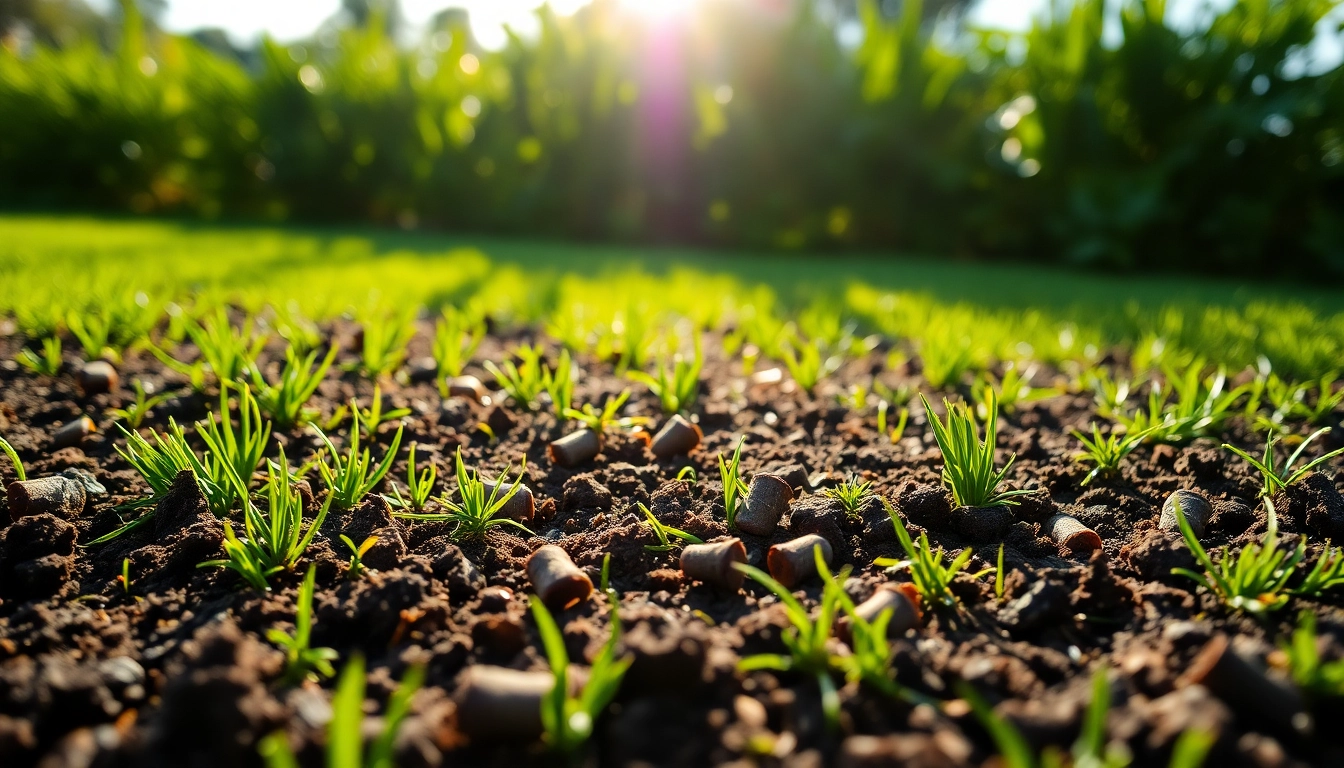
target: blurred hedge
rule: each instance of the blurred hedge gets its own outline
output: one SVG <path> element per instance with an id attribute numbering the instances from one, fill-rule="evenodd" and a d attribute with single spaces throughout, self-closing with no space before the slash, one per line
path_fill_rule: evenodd
<path id="1" fill-rule="evenodd" d="M 936 24 L 911 0 L 894 17 L 860 1 L 861 43 L 844 46 L 830 7 L 716 0 L 683 24 L 640 25 L 613 2 L 598 0 L 570 18 L 543 11 L 538 39 L 513 39 L 499 52 L 477 50 L 463 26 L 439 28 L 413 49 L 398 48 L 376 20 L 323 41 L 287 47 L 267 41 L 249 66 L 182 37 L 145 32 L 128 1 L 120 42 L 109 52 L 93 42 L 0 47 L 0 205 L 336 222 L 356 221 L 531 235 L 744 246 L 893 248 L 1126 268 L 1163 268 L 1340 277 L 1344 268 L 1344 68 L 1316 75 L 1293 72 L 1295 55 L 1336 0 L 1250 0 L 1233 5 L 1193 32 L 1172 29 L 1160 0 L 1124 4 L 1120 44 L 1102 44 L 1103 2 L 1083 0 L 1040 20 L 1023 36 Z"/>

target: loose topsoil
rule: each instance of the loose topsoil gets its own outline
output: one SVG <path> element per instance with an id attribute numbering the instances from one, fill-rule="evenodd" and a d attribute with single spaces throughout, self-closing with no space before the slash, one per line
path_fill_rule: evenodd
<path id="1" fill-rule="evenodd" d="M 768 546 L 807 533 L 821 534 L 834 549 L 833 567 L 854 566 L 847 590 L 859 601 L 884 582 L 909 579 L 873 565 L 874 558 L 900 556 L 891 521 L 875 499 L 854 519 L 817 491 L 853 473 L 871 481 L 919 533 L 951 552 L 976 546 L 968 573 L 991 567 L 1001 541 L 1007 570 L 1005 595 L 996 599 L 992 577 L 957 581 L 960 611 L 926 611 L 924 624 L 894 642 L 896 680 L 918 693 L 948 702 L 964 680 L 1039 746 L 1073 744 L 1097 666 L 1113 671 L 1109 737 L 1126 745 L 1138 765 L 1165 765 L 1178 734 L 1193 726 L 1216 736 L 1207 765 L 1342 765 L 1339 701 L 1316 701 L 1293 714 L 1248 694 L 1239 681 L 1182 679 L 1200 650 L 1227 637 L 1236 654 L 1278 681 L 1276 645 L 1291 633 L 1299 609 L 1316 611 L 1325 659 L 1344 653 L 1344 613 L 1338 592 L 1320 601 L 1301 599 L 1260 621 L 1232 613 L 1170 569 L 1195 564 L 1181 538 L 1157 525 L 1163 500 L 1175 489 L 1197 489 L 1213 503 L 1204 546 L 1257 542 L 1267 529 L 1257 475 L 1212 439 L 1139 448 L 1117 477 L 1080 486 L 1088 468 L 1073 461 L 1078 442 L 1067 433 L 1098 419 L 1089 396 L 1064 395 L 1020 406 L 1001 421 L 1000 455 L 1018 454 L 1006 485 L 1033 490 L 992 535 L 972 540 L 940 482 L 941 456 L 919 411 L 897 445 L 876 432 L 872 414 L 856 414 L 824 394 L 806 396 L 787 383 L 755 383 L 711 352 L 694 417 L 705 434 L 702 447 L 688 456 L 658 462 L 639 438 L 619 435 L 589 464 L 565 470 L 547 460 L 546 444 L 572 428 L 503 403 L 440 398 L 431 381 L 382 385 L 390 404 L 409 407 L 405 435 L 449 477 L 454 450 L 491 476 L 526 457 L 526 482 L 538 500 L 532 535 L 497 527 L 484 540 L 453 542 L 448 524 L 395 520 L 379 497 L 328 518 L 305 560 L 318 564 L 313 644 L 368 658 L 367 721 L 373 723 L 408 666 L 425 663 L 428 677 L 396 742 L 400 766 L 519 766 L 557 763 L 535 743 L 472 744 L 458 729 L 453 697 L 465 668 L 481 663 L 536 671 L 548 668 L 527 604 L 526 556 L 544 543 L 558 544 L 594 578 L 607 552 L 633 667 L 579 762 L 590 765 L 984 765 L 994 753 L 992 741 L 963 703 L 915 707 L 854 686 L 844 688 L 841 729 L 826 729 L 815 682 L 796 674 L 735 671 L 739 657 L 784 650 L 785 613 L 778 600 L 752 581 L 731 595 L 683 579 L 674 552 L 647 551 L 656 541 L 635 504 L 645 503 L 661 521 L 709 540 L 727 535 L 716 459 L 744 437 L 743 476 L 769 471 L 786 479 L 798 495 L 773 537 L 742 535 L 751 563 L 763 566 Z M 182 394 L 156 408 L 145 429 L 203 419 L 218 397 L 193 393 L 149 355 L 132 355 L 121 367 L 122 387 L 114 393 L 84 397 L 69 370 L 54 380 L 0 367 L 0 432 L 15 445 L 34 479 L 78 467 L 108 488 L 72 517 L 27 516 L 0 529 L 0 764 L 7 766 L 258 766 L 257 741 L 277 729 L 287 730 L 303 765 L 322 765 L 332 682 L 280 688 L 283 654 L 264 637 L 270 627 L 291 628 L 302 569 L 276 577 L 268 594 L 247 587 L 230 571 L 195 566 L 221 554 L 222 529 L 188 477 L 160 501 L 153 522 L 103 546 L 80 546 L 120 524 L 114 506 L 147 495 L 143 481 L 113 450 L 122 440 L 103 412 L 127 400 L 135 378 Z M 1327 537 L 1344 542 L 1344 503 L 1334 478 L 1339 461 L 1294 487 L 1277 503 L 1283 532 L 1309 534 L 1311 560 Z M 556 616 L 574 662 L 589 661 L 608 635 L 611 604 L 596 595 Z M 636 389 L 625 413 L 661 418 L 655 398 L 616 375 L 608 362 L 586 361 L 575 404 Z M 1101 535 L 1102 551 L 1062 552 L 1041 525 L 1059 511 L 1074 515 Z M 314 403 L 327 414 L 354 395 L 368 402 L 370 382 L 333 368 Z M 822 393 L 881 375 L 917 385 L 917 370 L 886 372 L 876 356 L 850 363 L 822 386 Z M 310 430 L 276 433 L 267 455 L 284 446 L 292 462 L 313 457 L 320 444 Z M 381 537 L 364 559 L 373 572 L 352 581 L 340 535 Z M 54 430 L 85 413 L 100 427 L 77 446 L 51 449 Z M 476 358 L 498 360 L 523 336 L 489 337 Z M 331 328 L 347 362 L 356 359 L 350 326 Z M 1225 438 L 1255 452 L 1257 438 L 1235 421 Z M 822 591 L 815 576 L 796 592 L 813 606 Z M 19 342 L 0 338 L 0 359 L 12 360 Z M 388 424 L 374 440 L 379 457 L 396 426 Z M 412 372 L 427 343 L 423 334 L 412 343 Z M 405 450 L 390 476 L 405 484 Z M 116 579 L 129 557 L 130 594 Z M 266 352 L 272 371 L 282 352 L 273 345 Z M 688 465 L 697 482 L 674 479 Z"/>

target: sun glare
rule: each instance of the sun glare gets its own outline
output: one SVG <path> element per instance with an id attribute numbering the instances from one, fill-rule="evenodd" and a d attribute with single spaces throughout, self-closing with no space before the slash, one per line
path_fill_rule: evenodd
<path id="1" fill-rule="evenodd" d="M 687 15 L 699 0 L 622 0 L 621 6 L 633 13 L 651 21 L 663 21 Z"/>

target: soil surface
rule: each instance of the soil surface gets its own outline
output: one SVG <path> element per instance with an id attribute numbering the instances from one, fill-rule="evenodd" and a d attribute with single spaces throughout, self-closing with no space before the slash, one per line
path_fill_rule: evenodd
<path id="1" fill-rule="evenodd" d="M 926 611 L 924 624 L 894 641 L 896 680 L 916 693 L 949 702 L 965 680 L 1037 745 L 1072 745 L 1099 664 L 1112 670 L 1111 738 L 1127 745 L 1136 765 L 1165 765 L 1177 735 L 1193 726 L 1217 737 L 1207 765 L 1343 765 L 1337 701 L 1298 702 L 1300 713 L 1271 705 L 1231 673 L 1194 682 L 1188 672 L 1199 653 L 1226 638 L 1258 682 L 1283 691 L 1277 647 L 1292 631 L 1299 610 L 1316 611 L 1325 659 L 1344 655 L 1344 614 L 1339 590 L 1320 601 L 1300 598 L 1261 621 L 1232 613 L 1170 568 L 1194 564 L 1180 536 L 1159 528 L 1162 503 L 1176 489 L 1199 490 L 1213 505 L 1203 540 L 1207 548 L 1258 541 L 1267 528 L 1258 475 L 1218 445 L 1225 439 L 1258 453 L 1257 438 L 1237 419 L 1226 436 L 1139 448 L 1116 477 L 1081 486 L 1088 468 L 1072 460 L 1079 446 L 1067 431 L 1099 420 L 1088 395 L 1063 395 L 1019 406 L 1000 421 L 1000 455 L 1018 454 L 1006 485 L 1037 490 L 994 525 L 971 524 L 940 484 L 941 455 L 921 413 L 912 410 L 905 436 L 895 445 L 875 430 L 874 417 L 838 405 L 833 393 L 879 374 L 891 384 L 919 385 L 915 370 L 885 372 L 880 353 L 848 364 L 810 396 L 783 382 L 756 383 L 711 350 L 694 416 L 705 440 L 690 456 L 656 461 L 639 436 L 615 435 L 596 459 L 571 470 L 552 465 L 546 445 L 573 427 L 505 403 L 441 397 L 415 361 L 429 351 L 426 332 L 412 341 L 410 375 L 382 385 L 386 400 L 409 409 L 405 439 L 440 466 L 442 492 L 456 450 L 491 477 L 526 457 L 526 481 L 538 503 L 533 535 L 497 527 L 482 541 L 453 541 L 449 524 L 395 519 L 379 497 L 328 518 L 305 560 L 318 564 L 312 644 L 368 659 L 367 714 L 373 723 L 408 666 L 425 663 L 428 677 L 396 742 L 400 767 L 555 764 L 535 742 L 473 743 L 459 731 L 455 697 L 465 669 L 481 663 L 534 671 L 548 668 L 527 604 L 526 556 L 543 544 L 556 543 L 596 580 L 606 552 L 633 667 L 579 762 L 590 765 L 980 766 L 994 755 L 993 742 L 963 702 L 917 707 L 853 685 L 842 688 L 842 728 L 827 730 L 815 682 L 795 674 L 735 670 L 744 654 L 784 652 L 785 611 L 777 599 L 753 581 L 731 594 L 683 579 L 676 552 L 648 551 L 656 541 L 636 505 L 643 502 L 663 522 L 709 540 L 727 535 L 717 461 L 744 437 L 743 474 L 777 473 L 796 490 L 791 509 L 771 537 L 741 534 L 750 562 L 763 568 L 770 545 L 815 532 L 833 545 L 833 567 L 853 566 L 847 591 L 861 601 L 883 582 L 909 579 L 872 564 L 875 558 L 901 556 L 891 521 L 875 498 L 854 518 L 817 491 L 857 473 L 896 506 L 912 530 L 951 552 L 974 546 L 969 574 L 991 567 L 1003 542 L 1006 593 L 996 598 L 991 577 L 959 580 L 960 611 Z M 48 513 L 0 522 L 0 764 L 7 766 L 258 766 L 257 740 L 285 728 L 304 765 L 322 765 L 332 681 L 282 688 L 283 653 L 265 638 L 273 626 L 291 630 L 302 569 L 275 577 L 269 594 L 250 589 L 230 571 L 195 566 L 221 554 L 222 529 L 188 475 L 158 504 L 153 521 L 103 546 L 81 546 L 120 525 L 117 505 L 147 496 L 148 488 L 113 448 L 124 441 L 104 412 L 129 400 L 134 379 L 179 394 L 156 408 L 142 430 L 193 423 L 218 406 L 217 394 L 198 394 L 149 354 L 131 354 L 120 367 L 120 389 L 86 397 L 75 382 L 76 360 L 56 379 L 0 366 L 0 432 L 15 445 L 33 479 L 83 469 L 108 489 L 67 519 Z M 1279 500 L 1281 531 L 1308 535 L 1312 558 L 1327 538 L 1344 541 L 1344 508 L 1334 462 Z M 591 660 L 609 633 L 611 604 L 596 594 L 557 616 L 573 661 Z M 602 361 L 584 360 L 575 405 L 635 389 L 625 413 L 662 419 L 657 400 Z M 1055 513 L 1071 513 L 1101 536 L 1102 550 L 1074 553 L 1053 542 L 1043 524 Z M 313 402 L 327 415 L 354 395 L 367 404 L 372 384 L 335 367 Z M 311 430 L 276 432 L 267 455 L 284 446 L 292 462 L 312 459 L 321 445 Z M 342 532 L 356 541 L 377 534 L 366 577 L 350 580 Z M 99 429 L 72 447 L 52 449 L 52 433 L 85 413 Z M 499 360 L 526 335 L 488 337 L 476 360 Z M 357 360 L 351 327 L 339 324 L 328 330 L 343 348 L 340 363 Z M 814 606 L 822 589 L 814 576 L 796 592 Z M 396 425 L 384 424 L 375 441 L 375 458 L 385 450 Z M 264 353 L 272 377 L 283 350 L 272 343 Z M 13 360 L 19 340 L 3 338 L 0 359 Z M 404 488 L 405 448 L 391 474 Z M 130 592 L 116 580 L 129 558 Z M 689 465 L 698 481 L 675 479 Z"/>

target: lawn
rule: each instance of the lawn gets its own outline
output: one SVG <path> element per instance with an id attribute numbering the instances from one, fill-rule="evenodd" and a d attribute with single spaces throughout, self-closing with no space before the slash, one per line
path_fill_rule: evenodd
<path id="1" fill-rule="evenodd" d="M 608 324 L 617 313 L 671 311 L 708 325 L 747 306 L 797 320 L 805 333 L 810 322 L 836 313 L 868 330 L 910 341 L 916 349 L 927 343 L 968 347 L 981 365 L 1028 355 L 1050 361 L 1085 360 L 1116 346 L 1158 348 L 1166 355 L 1194 356 L 1235 369 L 1267 358 L 1279 372 L 1310 379 L 1335 369 L 1344 349 L 1344 295 L 1311 286 L 1159 275 L 1111 275 L 1023 265 L 981 264 L 931 256 L 840 253 L 744 252 L 548 243 L 369 229 L 314 229 L 72 217 L 0 216 L 0 311 L 16 314 L 35 330 L 58 324 L 69 310 L 109 302 L 109 296 L 139 293 L 168 302 L 213 295 L 252 309 L 294 301 L 317 319 L 373 307 L 473 303 L 497 317 L 532 324 L 557 315 Z"/>

